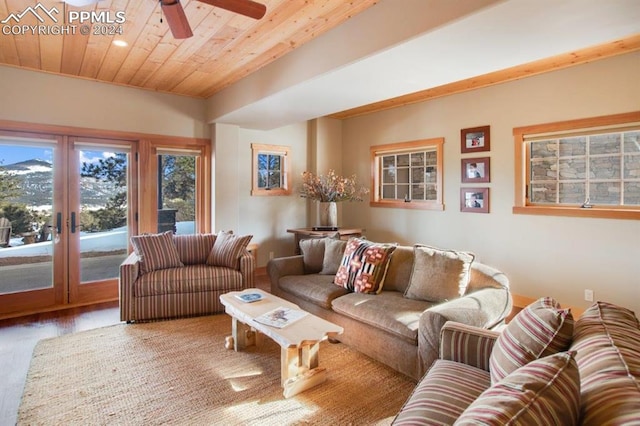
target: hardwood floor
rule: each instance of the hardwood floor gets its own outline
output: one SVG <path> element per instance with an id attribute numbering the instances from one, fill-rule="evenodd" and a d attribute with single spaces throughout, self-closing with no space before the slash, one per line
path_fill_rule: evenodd
<path id="1" fill-rule="evenodd" d="M 22 317 L 0 320 L 0 387 L 0 425 L 15 425 L 18 411 L 34 347 L 39 340 L 116 324 L 120 324 L 118 301 L 102 304 L 26 316 Z M 270 290 L 267 275 L 256 275 L 255 287 L 265 290 Z"/>

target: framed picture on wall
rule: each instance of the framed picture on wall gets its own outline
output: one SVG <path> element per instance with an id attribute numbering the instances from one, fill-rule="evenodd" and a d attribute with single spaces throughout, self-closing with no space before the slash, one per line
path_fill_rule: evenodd
<path id="1" fill-rule="evenodd" d="M 464 183 L 472 183 L 476 182 L 481 183 L 490 182 L 490 157 L 479 157 L 477 158 L 461 159 L 461 181 Z"/>
<path id="2" fill-rule="evenodd" d="M 468 153 L 486 151 L 490 151 L 490 126 L 483 126 L 474 128 L 462 129 L 461 132 L 461 153 Z"/>
<path id="3" fill-rule="evenodd" d="M 489 213 L 489 188 L 461 188 L 460 197 L 460 208 L 462 212 L 485 213 Z"/>

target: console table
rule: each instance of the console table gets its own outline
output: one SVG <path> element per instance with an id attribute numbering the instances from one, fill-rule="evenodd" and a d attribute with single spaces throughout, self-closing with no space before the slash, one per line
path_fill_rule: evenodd
<path id="1" fill-rule="evenodd" d="M 302 240 L 312 238 L 321 238 L 334 235 L 334 234 L 339 233 L 341 239 L 345 240 L 351 237 L 358 237 L 362 236 L 363 228 L 338 228 L 338 230 L 324 231 L 313 230 L 313 228 L 298 228 L 296 229 L 287 229 L 287 233 L 293 233 L 295 238 L 295 254 L 297 255 L 301 254 L 299 243 Z"/>

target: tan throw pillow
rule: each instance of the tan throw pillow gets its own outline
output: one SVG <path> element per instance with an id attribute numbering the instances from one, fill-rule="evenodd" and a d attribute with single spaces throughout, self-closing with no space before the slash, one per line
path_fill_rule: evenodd
<path id="1" fill-rule="evenodd" d="M 299 246 L 303 257 L 304 272 L 308 274 L 315 274 L 320 272 L 323 266 L 323 258 L 325 250 L 325 244 L 326 238 L 311 238 L 307 239 L 304 239 L 299 242 Z"/>
<path id="2" fill-rule="evenodd" d="M 496 383 L 514 371 L 534 360 L 560 352 L 568 350 L 572 341 L 574 320 L 569 309 L 561 309 L 557 301 L 549 297 L 543 297 L 521 310 L 512 320 L 496 340 L 490 358 L 490 372 L 492 384 Z"/>
<path id="3" fill-rule="evenodd" d="M 342 258 L 344 254 L 347 242 L 339 239 L 327 238 L 325 242 L 325 246 L 322 269 L 318 274 L 327 275 L 335 275 L 337 272 L 341 263 Z"/>
<path id="4" fill-rule="evenodd" d="M 173 233 L 168 231 L 160 234 L 147 234 L 131 237 L 131 243 L 136 254 L 140 258 L 142 274 L 158 270 L 184 266 L 180 259 L 173 237 Z"/>
<path id="5" fill-rule="evenodd" d="M 391 255 L 395 249 L 397 245 L 389 244 L 380 244 L 356 238 L 351 238 L 347 242 L 342 260 L 334 279 L 334 283 L 345 288 L 349 291 L 372 294 L 376 294 L 381 291 Z"/>
<path id="6" fill-rule="evenodd" d="M 573 351 L 560 353 L 536 360 L 518 369 L 482 393 L 463 413 L 453 425 L 577 425 L 580 407 L 580 375 Z"/>
<path id="7" fill-rule="evenodd" d="M 413 267 L 409 284 L 405 293 L 406 298 L 440 303 L 457 298 L 464 294 L 470 278 L 470 267 L 475 257 L 473 253 L 451 250 L 444 250 L 422 245 L 415 245 Z"/>
<path id="8" fill-rule="evenodd" d="M 253 235 L 237 236 L 230 232 L 220 231 L 217 235 L 210 253 L 205 264 L 212 266 L 220 266 L 238 269 L 238 262 L 240 257 L 245 251 Z"/>

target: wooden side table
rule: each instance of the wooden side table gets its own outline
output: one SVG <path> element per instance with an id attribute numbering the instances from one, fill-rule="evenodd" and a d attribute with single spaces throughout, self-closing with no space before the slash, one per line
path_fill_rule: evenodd
<path id="1" fill-rule="evenodd" d="M 334 235 L 336 232 L 340 234 L 340 239 L 346 240 L 352 237 L 358 237 L 362 236 L 363 228 L 340 228 L 336 231 L 314 231 L 313 228 L 298 228 L 296 229 L 287 229 L 287 233 L 293 233 L 295 238 L 295 254 L 297 255 L 301 254 L 301 252 L 299 244 L 301 240 L 312 238 L 321 238 Z"/>

